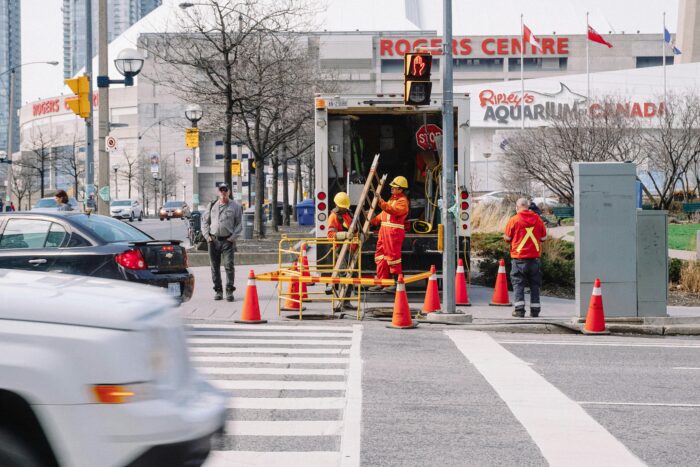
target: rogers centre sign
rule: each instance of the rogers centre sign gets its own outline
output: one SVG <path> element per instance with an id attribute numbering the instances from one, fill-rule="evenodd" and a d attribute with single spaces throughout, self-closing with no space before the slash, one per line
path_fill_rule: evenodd
<path id="1" fill-rule="evenodd" d="M 519 56 L 521 52 L 521 36 L 503 37 L 495 37 L 481 37 L 475 38 L 467 37 L 455 38 L 452 42 L 453 53 L 455 57 L 466 57 L 476 54 L 480 56 Z M 418 37 L 416 38 L 379 38 L 379 57 L 400 57 L 421 47 L 442 48 L 442 37 Z M 525 49 L 525 53 L 536 56 L 557 55 L 569 55 L 569 37 L 543 37 L 539 39 L 542 46 L 541 51 L 531 45 Z M 439 55 L 437 50 L 432 54 Z"/>

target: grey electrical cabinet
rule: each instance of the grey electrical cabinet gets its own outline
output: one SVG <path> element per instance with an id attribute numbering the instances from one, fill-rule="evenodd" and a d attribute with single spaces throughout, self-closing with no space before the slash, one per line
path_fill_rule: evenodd
<path id="1" fill-rule="evenodd" d="M 645 211 L 637 209 L 637 315 L 641 317 L 647 316 L 660 317 L 667 316 L 668 272 L 668 254 L 667 211 Z"/>

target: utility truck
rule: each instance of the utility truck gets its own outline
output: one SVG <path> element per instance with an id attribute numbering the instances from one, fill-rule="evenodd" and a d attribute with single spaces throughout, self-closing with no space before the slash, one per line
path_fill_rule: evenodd
<path id="1" fill-rule="evenodd" d="M 441 270 L 443 252 L 439 234 L 443 230 L 441 216 L 444 205 L 455 218 L 456 231 L 449 233 L 457 237 L 457 251 L 450 253 L 468 260 L 471 230 L 471 206 L 469 136 L 469 95 L 454 95 L 455 166 L 447 169 L 442 163 L 442 97 L 433 95 L 428 106 L 405 106 L 401 95 L 365 95 L 315 96 L 315 175 L 314 179 L 315 237 L 327 237 L 328 217 L 333 207 L 333 198 L 339 191 L 347 191 L 352 201 L 351 213 L 360 198 L 374 155 L 379 154 L 378 175 L 388 174 L 388 181 L 399 175 L 406 177 L 409 183 L 410 211 L 405 225 L 406 235 L 402 249 L 403 273 L 408 274 L 427 271 L 433 264 Z M 365 275 L 374 271 L 374 254 L 377 236 L 373 235 L 362 244 L 362 268 Z M 456 174 L 455 199 L 444 202 L 442 195 L 445 170 L 453 170 Z M 386 201 L 390 196 L 388 182 L 380 194 Z M 318 258 L 325 253 L 318 250 Z"/>

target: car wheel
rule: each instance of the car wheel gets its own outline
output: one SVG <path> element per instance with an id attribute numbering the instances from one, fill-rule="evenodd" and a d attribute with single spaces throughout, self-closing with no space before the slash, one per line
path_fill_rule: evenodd
<path id="1" fill-rule="evenodd" d="M 0 464 L 4 467 L 40 467 L 41 465 L 23 440 L 9 433 L 4 430 L 0 430 Z"/>

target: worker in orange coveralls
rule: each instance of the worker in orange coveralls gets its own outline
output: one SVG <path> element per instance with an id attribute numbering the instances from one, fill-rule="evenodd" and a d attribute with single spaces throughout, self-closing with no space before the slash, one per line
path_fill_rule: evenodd
<path id="1" fill-rule="evenodd" d="M 402 272 L 401 251 L 403 241 L 405 237 L 405 220 L 409 212 L 409 200 L 404 192 L 408 187 L 407 179 L 402 176 L 396 176 L 390 184 L 391 194 L 389 201 L 379 200 L 379 207 L 383 211 L 372 220 L 372 225 L 380 224 L 380 228 L 375 252 L 376 274 L 376 279 L 389 279 L 393 275 L 397 278 Z M 376 286 L 369 289 L 371 291 L 378 291 L 391 292 L 395 291 L 395 286 L 382 287 Z"/>

